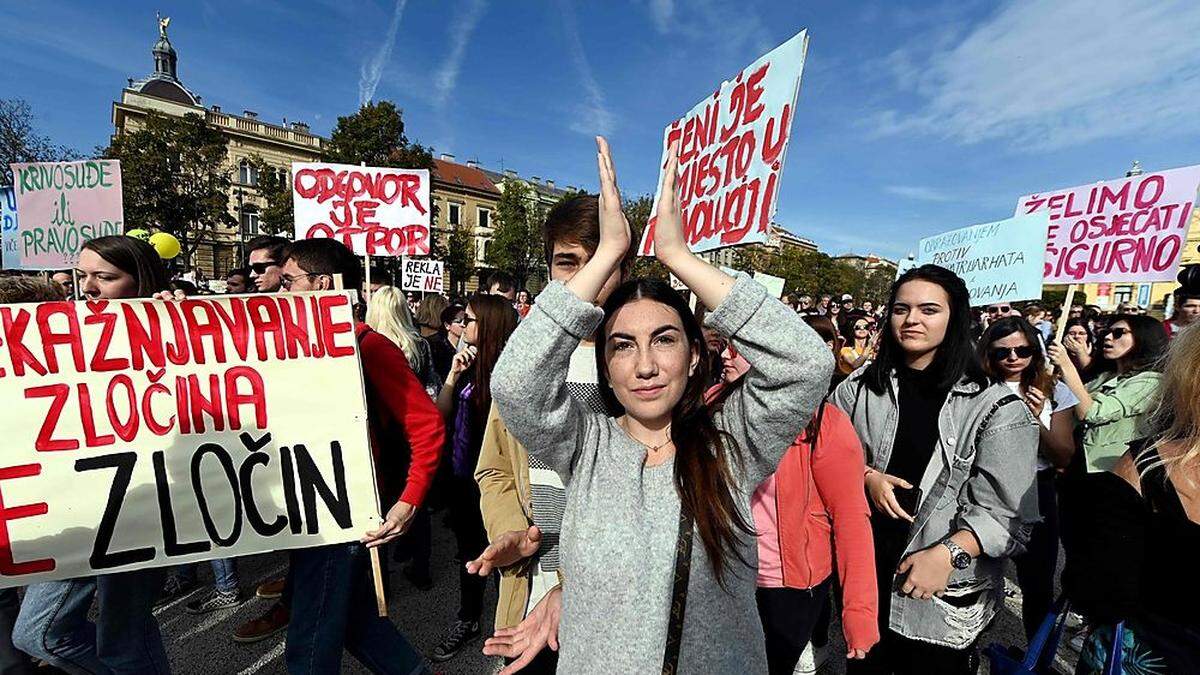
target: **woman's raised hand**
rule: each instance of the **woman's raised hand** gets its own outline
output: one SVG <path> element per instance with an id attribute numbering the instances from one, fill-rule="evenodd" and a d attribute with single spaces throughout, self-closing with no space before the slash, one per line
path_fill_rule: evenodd
<path id="1" fill-rule="evenodd" d="M 656 206 L 656 223 L 654 229 L 654 252 L 656 257 L 669 267 L 672 260 L 680 255 L 689 253 L 683 232 L 682 215 L 677 191 L 678 171 L 678 156 L 679 142 L 675 141 L 668 147 L 668 157 L 661 184 L 659 200 Z"/>
<path id="2" fill-rule="evenodd" d="M 621 199 L 610 149 L 606 139 L 597 135 L 596 140 L 598 150 L 597 159 L 600 184 L 599 201 L 599 215 L 600 239 L 598 250 L 603 249 L 619 257 L 623 258 L 630 245 L 631 235 L 629 224 L 622 210 Z"/>

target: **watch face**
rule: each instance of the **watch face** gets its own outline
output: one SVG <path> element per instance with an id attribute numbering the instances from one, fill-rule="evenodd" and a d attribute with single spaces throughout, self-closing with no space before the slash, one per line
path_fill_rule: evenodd
<path id="1" fill-rule="evenodd" d="M 952 558 L 952 563 L 953 567 L 960 570 L 969 567 L 971 560 L 971 556 L 965 552 L 956 553 Z"/>

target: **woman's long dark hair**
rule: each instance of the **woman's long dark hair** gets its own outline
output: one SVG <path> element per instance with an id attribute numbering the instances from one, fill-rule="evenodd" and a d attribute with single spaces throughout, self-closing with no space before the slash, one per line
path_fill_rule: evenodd
<path id="1" fill-rule="evenodd" d="M 718 582 L 724 585 L 724 575 L 730 553 L 744 564 L 748 564 L 738 550 L 740 535 L 754 536 L 755 530 L 738 508 L 733 492 L 733 474 L 730 467 L 735 441 L 717 427 L 704 397 L 708 381 L 708 357 L 701 327 L 681 295 L 664 282 L 648 279 L 636 279 L 624 283 L 611 294 L 603 306 L 605 318 L 598 333 L 596 353 L 600 391 L 611 414 L 618 417 L 626 412 L 614 394 L 609 383 L 605 353 L 610 320 L 621 307 L 635 300 L 646 299 L 668 306 L 678 314 L 688 343 L 700 356 L 696 369 L 689 377 L 682 396 L 672 411 L 670 433 L 676 449 L 674 471 L 674 480 L 684 512 L 692 516 Z"/>
<path id="2" fill-rule="evenodd" d="M 1048 397 L 1053 396 L 1050 390 L 1053 381 L 1046 369 L 1046 359 L 1041 347 L 1041 334 L 1022 316 L 1009 316 L 1001 319 L 990 325 L 978 342 L 977 350 L 979 361 L 986 375 L 994 382 L 1002 382 L 1005 378 L 993 361 L 991 355 L 992 343 L 1015 334 L 1021 334 L 1033 351 L 1030 361 L 1021 374 L 1020 385 L 1022 392 L 1027 391 L 1031 386 L 1037 388 Z"/>
<path id="3" fill-rule="evenodd" d="M 481 294 L 472 298 L 468 304 L 475 315 L 476 327 L 476 354 L 472 367 L 473 386 L 472 401 L 479 415 L 486 416 L 491 406 L 490 378 L 495 364 L 517 324 L 517 314 L 507 299 L 501 296 Z"/>
<path id="4" fill-rule="evenodd" d="M 889 390 L 891 373 L 904 364 L 904 353 L 892 329 L 890 315 L 900 289 L 904 284 L 915 281 L 925 281 L 940 286 L 948 294 L 950 316 L 943 341 L 939 346 L 930 367 L 943 374 L 938 388 L 948 389 L 964 378 L 985 388 L 989 383 L 977 360 L 971 329 L 972 316 L 968 290 L 963 280 L 951 271 L 940 266 L 927 264 L 909 270 L 893 283 L 889 295 L 887 324 L 883 327 L 875 360 L 864 371 L 861 382 L 874 393 L 883 394 Z"/>
<path id="5" fill-rule="evenodd" d="M 84 243 L 82 248 L 92 251 L 109 263 L 133 277 L 138 282 L 137 297 L 149 298 L 156 293 L 170 289 L 171 284 L 170 277 L 162 260 L 152 245 L 140 239 L 123 235 L 112 235 L 95 238 Z"/>
<path id="6" fill-rule="evenodd" d="M 1162 362 L 1170 341 L 1162 323 L 1155 318 L 1143 315 L 1117 314 L 1110 317 L 1107 324 L 1109 328 L 1119 322 L 1125 321 L 1131 328 L 1134 344 L 1126 357 L 1130 362 L 1130 368 L 1127 375 L 1132 375 L 1144 371 L 1161 370 Z M 1099 357 L 1095 362 L 1094 372 L 1117 371 L 1117 363 L 1104 357 L 1102 345 L 1098 343 L 1095 353 Z M 1096 342 L 1102 342 L 1103 335 L 1098 333 Z"/>

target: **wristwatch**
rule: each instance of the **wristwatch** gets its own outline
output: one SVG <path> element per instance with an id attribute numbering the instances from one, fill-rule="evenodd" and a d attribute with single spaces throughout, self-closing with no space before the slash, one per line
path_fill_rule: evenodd
<path id="1" fill-rule="evenodd" d="M 962 570 L 968 568 L 972 560 L 972 556 L 949 537 L 939 542 L 951 552 L 951 562 L 954 569 Z"/>

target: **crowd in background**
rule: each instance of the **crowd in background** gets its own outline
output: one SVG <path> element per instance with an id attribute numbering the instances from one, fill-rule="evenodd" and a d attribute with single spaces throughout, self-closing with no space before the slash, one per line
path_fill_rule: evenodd
<path id="1" fill-rule="evenodd" d="M 1051 616 L 1068 616 L 1081 653 L 1077 673 L 1104 673 L 1116 652 L 1140 673 L 1200 672 L 1199 584 L 1191 570 L 1200 537 L 1200 329 L 1200 288 L 1181 287 L 1166 323 L 1128 306 L 1109 314 L 1089 305 L 1050 310 L 1037 303 L 972 306 L 962 279 L 931 264 L 901 274 L 886 298 L 794 294 L 779 302 L 745 276 L 731 277 L 701 261 L 672 238 L 670 200 L 661 207 L 655 247 L 661 261 L 687 284 L 695 306 L 662 282 L 629 279 L 630 248 L 607 146 L 600 144 L 601 196 L 575 196 L 548 213 L 543 233 L 551 284 L 535 298 L 500 271 L 469 298 L 406 294 L 373 275 L 365 288 L 361 260 L 335 240 L 251 240 L 245 265 L 223 280 L 229 294 L 354 289 L 363 293 L 358 334 L 385 521 L 361 543 L 290 551 L 288 572 L 253 591 L 275 601 L 262 615 L 238 627 L 231 639 L 252 643 L 286 629 L 289 672 L 336 673 L 345 649 L 374 672 L 426 672 L 426 661 L 447 662 L 481 638 L 484 591 L 495 578 L 501 596 L 485 653 L 506 658 L 508 672 L 651 672 L 792 672 L 809 642 L 827 644 L 831 613 L 839 617 L 849 673 L 977 672 L 982 635 L 1007 597 L 1020 596 L 1024 629 L 1031 640 Z M 201 589 L 195 565 L 41 583 L 0 593 L 0 660 L 13 672 L 34 672 L 27 654 L 65 672 L 170 672 L 151 608 L 186 596 L 186 610 L 197 615 L 238 607 L 246 598 L 234 560 L 215 560 L 212 586 Z M 170 278 L 151 246 L 131 237 L 103 237 L 85 245 L 77 270 L 40 277 L 0 276 L 0 304 L 65 298 L 178 298 L 200 292 L 191 281 Z M 432 652 L 420 655 L 388 619 L 373 615 L 366 548 L 386 545 L 412 585 L 430 589 L 432 510 L 444 507 L 458 549 L 458 614 Z M 1060 545 L 1067 559 L 1058 596 Z"/>

